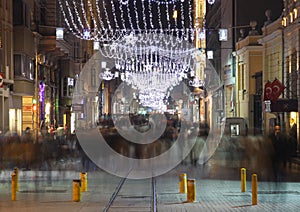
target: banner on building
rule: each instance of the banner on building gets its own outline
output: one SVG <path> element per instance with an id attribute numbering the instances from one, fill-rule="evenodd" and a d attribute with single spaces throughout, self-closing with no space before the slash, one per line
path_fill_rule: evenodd
<path id="1" fill-rule="evenodd" d="M 277 78 L 274 78 L 276 79 L 272 82 L 268 81 L 265 85 L 264 94 L 264 101 L 266 101 L 271 100 L 269 101 L 275 102 L 277 101 L 279 97 L 282 93 L 285 88 Z"/>
<path id="2" fill-rule="evenodd" d="M 5 76 L 3 75 L 5 74 L 0 72 L 0 88 L 2 88 L 4 83 L 4 78 Z"/>

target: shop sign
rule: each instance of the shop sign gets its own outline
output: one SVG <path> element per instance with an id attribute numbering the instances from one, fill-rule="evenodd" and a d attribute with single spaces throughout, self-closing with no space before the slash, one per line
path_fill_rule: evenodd
<path id="1" fill-rule="evenodd" d="M 73 104 L 72 107 L 72 112 L 79 112 L 83 113 L 84 111 L 84 109 L 83 104 Z"/>

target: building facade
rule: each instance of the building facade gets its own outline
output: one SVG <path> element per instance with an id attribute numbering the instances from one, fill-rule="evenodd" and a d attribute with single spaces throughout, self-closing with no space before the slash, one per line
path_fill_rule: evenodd
<path id="1" fill-rule="evenodd" d="M 27 0 L 14 0 L 11 5 L 12 7 L 13 33 L 13 75 L 15 80 L 13 88 L 11 92 L 14 97 L 10 108 L 16 108 L 15 114 L 19 116 L 14 120 L 10 120 L 10 125 L 14 125 L 19 134 L 28 127 L 35 130 L 42 130 L 47 129 L 52 126 L 64 126 L 71 127 L 71 116 L 72 94 L 76 79 L 76 74 L 79 74 L 82 67 L 88 57 L 85 46 L 86 44 L 67 31 L 64 27 L 65 23 L 63 19 L 56 0 L 43 1 Z M 58 30 L 62 30 L 62 37 L 59 37 Z"/>
<path id="2" fill-rule="evenodd" d="M 235 107 L 236 113 L 235 111 L 236 116 L 244 118 L 248 123 L 249 133 L 256 135 L 261 134 L 262 124 L 262 83 L 262 59 L 263 61 L 262 52 L 262 45 L 257 42 L 261 37 L 258 33 L 255 28 L 250 31 L 248 36 L 239 40 L 236 45 L 236 66 L 235 95 L 236 103 Z"/>
<path id="3" fill-rule="evenodd" d="M 266 22 L 265 26 L 262 29 L 262 37 L 259 41 L 263 46 L 263 69 L 262 77 L 263 75 L 262 85 L 264 89 L 267 82 L 272 82 L 275 78 L 283 82 L 283 65 L 282 67 L 283 61 L 283 29 L 281 23 L 281 17 L 273 22 L 269 23 Z M 263 103 L 263 130 L 264 134 L 269 135 L 274 129 L 276 122 L 277 117 L 277 113 L 268 112 L 265 101 Z"/>
<path id="4" fill-rule="evenodd" d="M 300 0 L 283 0 L 284 7 L 282 16 L 283 36 L 283 59 L 282 64 L 283 68 L 282 73 L 284 81 L 285 89 L 283 94 L 284 100 L 284 106 L 282 116 L 282 127 L 289 129 L 297 129 L 297 133 L 298 149 L 299 151 L 299 110 L 300 106 L 299 101 L 299 83 L 299 69 L 300 61 L 299 63 L 300 39 L 300 28 L 299 24 L 300 18 Z M 290 135 L 290 130 L 287 130 Z"/>
<path id="5" fill-rule="evenodd" d="M 13 41 L 13 19 L 12 15 L 13 7 L 12 1 L 0 0 L 0 130 L 0 134 L 4 134 L 8 132 L 20 132 L 20 126 L 16 124 L 20 119 L 21 116 L 20 105 L 15 104 L 15 100 L 19 97 L 17 97 L 11 93 L 13 86 L 14 81 L 13 53 L 14 42 Z"/>

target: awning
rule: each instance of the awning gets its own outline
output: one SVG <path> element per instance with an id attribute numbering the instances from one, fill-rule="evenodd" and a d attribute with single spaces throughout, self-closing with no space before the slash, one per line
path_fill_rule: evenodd
<path id="1" fill-rule="evenodd" d="M 271 112 L 298 112 L 298 100 L 296 99 L 278 99 L 277 101 L 273 103 L 272 101 L 271 105 Z"/>

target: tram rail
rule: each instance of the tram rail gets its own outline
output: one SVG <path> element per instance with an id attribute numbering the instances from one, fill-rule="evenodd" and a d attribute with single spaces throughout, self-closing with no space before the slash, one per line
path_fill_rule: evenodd
<path id="1" fill-rule="evenodd" d="M 152 178 L 148 180 L 152 181 L 148 183 L 151 184 L 151 191 L 148 196 L 147 194 L 148 190 L 147 191 L 143 191 L 143 195 L 136 196 L 131 192 L 127 194 L 126 194 L 126 190 L 125 193 L 121 194 L 122 189 L 124 189 L 124 185 L 126 185 L 126 180 L 128 183 L 128 178 L 122 178 L 116 187 L 115 191 L 112 194 L 110 198 L 103 211 L 103 212 L 114 211 L 114 209 L 119 208 L 125 209 L 124 208 L 124 207 L 128 207 L 129 209 L 129 206 L 125 206 L 123 205 L 121 206 L 116 203 L 119 197 L 120 199 L 125 197 L 127 201 L 131 201 L 133 202 L 128 203 L 128 205 L 132 205 L 136 204 L 133 201 L 134 201 L 138 198 L 144 199 L 150 197 L 150 199 L 149 204 L 141 206 L 137 205 L 133 207 L 138 210 L 138 207 L 141 207 L 141 210 L 146 210 L 148 207 L 147 211 L 156 212 L 157 212 L 157 198 L 156 181 L 155 177 Z M 138 189 L 136 188 L 131 188 L 134 189 Z M 146 199 L 145 202 L 147 202 Z"/>

